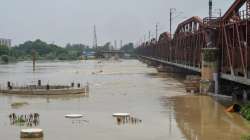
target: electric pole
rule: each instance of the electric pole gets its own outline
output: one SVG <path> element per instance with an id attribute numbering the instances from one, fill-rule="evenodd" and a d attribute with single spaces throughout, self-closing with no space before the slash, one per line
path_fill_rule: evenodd
<path id="1" fill-rule="evenodd" d="M 96 51 L 98 46 L 97 41 L 97 37 L 96 30 L 96 26 L 94 24 L 94 33 L 93 46 L 93 47 Z"/>
<path id="2" fill-rule="evenodd" d="M 114 47 L 113 50 L 116 50 L 117 48 L 117 41 L 115 39 L 114 43 Z"/>
<path id="3" fill-rule="evenodd" d="M 212 17 L 212 10 L 213 12 L 212 7 L 213 7 L 212 0 L 209 0 L 209 19 L 213 18 Z"/>
<path id="4" fill-rule="evenodd" d="M 156 39 L 155 37 L 156 40 L 156 44 L 158 41 L 158 23 L 156 23 Z"/>
<path id="5" fill-rule="evenodd" d="M 124 41 L 120 40 L 120 48 L 124 47 L 123 46 L 123 42 Z"/>
<path id="6" fill-rule="evenodd" d="M 173 17 L 173 13 L 175 10 L 175 8 L 170 8 L 170 38 L 172 38 L 172 23 Z"/>
<path id="7" fill-rule="evenodd" d="M 151 32 L 149 30 L 148 35 L 148 39 L 150 43 L 151 37 Z"/>
<path id="8" fill-rule="evenodd" d="M 218 9 L 219 13 L 219 16 L 222 17 L 222 9 Z"/>

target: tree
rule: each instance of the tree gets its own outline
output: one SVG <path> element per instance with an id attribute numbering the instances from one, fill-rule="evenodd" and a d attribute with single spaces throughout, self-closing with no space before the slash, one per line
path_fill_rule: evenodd
<path id="1" fill-rule="evenodd" d="M 33 49 L 36 53 L 36 57 L 39 59 L 48 60 L 62 59 L 60 60 L 75 60 L 79 59 L 82 54 L 83 51 L 88 50 L 94 50 L 83 44 L 67 44 L 64 48 L 54 44 L 49 44 L 39 39 L 38 39 L 34 41 L 27 41 L 22 44 L 16 46 L 11 48 L 9 48 L 5 46 L 0 46 L 0 56 L 3 55 L 8 55 L 10 59 L 11 58 L 15 58 L 21 60 L 31 60 L 32 58 L 32 53 Z"/>
<path id="2" fill-rule="evenodd" d="M 134 45 L 133 43 L 127 43 L 129 44 L 125 44 L 120 50 L 125 52 L 128 53 L 134 53 L 135 50 Z"/>
<path id="3" fill-rule="evenodd" d="M 3 55 L 2 54 L 1 59 L 3 63 L 8 63 L 9 61 L 9 57 L 7 55 Z"/>
<path id="4" fill-rule="evenodd" d="M 9 48 L 8 47 L 4 45 L 0 45 L 0 56 L 3 55 L 8 55 L 9 53 Z"/>

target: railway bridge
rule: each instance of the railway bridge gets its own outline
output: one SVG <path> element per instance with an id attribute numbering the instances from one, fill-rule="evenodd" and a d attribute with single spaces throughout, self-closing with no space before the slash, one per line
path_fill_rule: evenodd
<path id="1" fill-rule="evenodd" d="M 239 93 L 246 97 L 250 94 L 250 26 L 250 0 L 235 0 L 222 17 L 209 17 L 203 19 L 195 16 L 188 19 L 179 24 L 173 36 L 166 32 L 161 34 L 158 40 L 152 39 L 151 41 L 145 42 L 139 45 L 136 51 L 138 56 L 144 61 L 174 67 L 178 69 L 183 69 L 194 72 L 201 75 L 201 85 L 203 92 L 208 92 L 212 89 L 216 94 L 221 93 L 231 95 L 238 94 Z"/>

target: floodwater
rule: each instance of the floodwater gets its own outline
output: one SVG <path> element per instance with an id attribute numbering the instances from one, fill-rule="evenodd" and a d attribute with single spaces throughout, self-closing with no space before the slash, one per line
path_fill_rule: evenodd
<path id="1" fill-rule="evenodd" d="M 32 62 L 20 62 L 16 64 L 4 65 L 0 65 L 0 81 L 1 87 L 5 86 L 7 81 L 13 82 L 17 85 L 36 83 L 37 80 L 41 79 L 43 84 L 70 84 L 72 81 L 84 84 L 88 82 L 90 86 L 90 91 L 89 96 L 65 96 L 55 97 L 41 96 L 37 97 L 33 96 L 20 96 L 0 95 L 0 139 L 7 140 L 20 140 L 20 130 L 28 127 L 25 125 L 16 125 L 11 123 L 8 117 L 9 113 L 23 114 L 36 113 L 40 113 L 40 121 L 37 127 L 44 130 L 44 136 L 43 140 L 79 140 L 83 139 L 94 140 L 161 140 L 165 139 L 172 140 L 238 140 L 242 135 L 250 133 L 250 123 L 246 121 L 236 114 L 225 113 L 224 108 L 221 104 L 209 97 L 186 95 L 183 84 L 172 76 L 167 74 L 158 74 L 154 68 L 150 68 L 136 60 L 123 60 L 121 61 L 103 61 L 101 64 L 96 61 L 47 62 L 39 62 L 35 72 L 32 71 Z M 112 114 L 117 112 L 126 112 L 131 113 L 134 119 L 126 120 L 122 120 L 112 117 Z M 72 120 L 64 118 L 64 114 L 77 113 L 84 114 L 84 118 Z M 29 104 L 16 108 L 12 108 L 10 104 L 15 102 L 26 102 Z"/>

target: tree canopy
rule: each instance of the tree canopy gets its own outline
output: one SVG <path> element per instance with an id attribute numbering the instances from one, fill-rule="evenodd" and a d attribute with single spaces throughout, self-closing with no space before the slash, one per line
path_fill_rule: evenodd
<path id="1" fill-rule="evenodd" d="M 15 60 L 13 59 L 20 60 L 31 60 L 32 58 L 32 53 L 36 51 L 36 58 L 42 60 L 56 60 L 54 59 L 63 60 L 76 60 L 80 59 L 84 51 L 107 51 L 112 49 L 113 47 L 110 42 L 105 43 L 103 46 L 98 46 L 98 50 L 95 49 L 83 44 L 70 44 L 68 43 L 65 47 L 61 47 L 57 45 L 53 44 L 49 44 L 39 39 L 38 39 L 34 41 L 27 41 L 19 45 L 10 48 L 6 46 L 0 46 L 0 58 L 2 58 L 2 62 L 4 59 L 4 61 L 9 62 L 9 60 Z M 133 43 L 129 43 L 124 45 L 121 49 L 123 51 L 127 53 L 133 53 L 134 51 L 134 47 Z"/>

